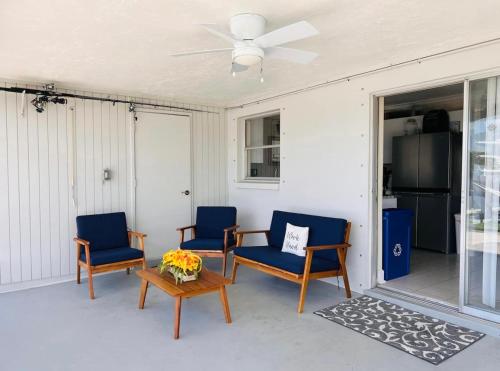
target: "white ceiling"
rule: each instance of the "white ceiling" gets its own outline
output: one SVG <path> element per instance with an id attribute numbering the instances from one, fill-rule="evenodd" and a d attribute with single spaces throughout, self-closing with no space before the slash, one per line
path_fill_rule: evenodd
<path id="1" fill-rule="evenodd" d="M 88 90 L 147 96 L 161 96 L 187 101 L 224 105 L 282 92 L 377 67 L 493 38 L 500 37 L 499 22 L 500 0 L 457 1 L 453 0 L 272 0 L 193 0 L 1 0 L 0 5 L 0 76 L 4 78 L 40 82 L 54 81 L 58 84 Z M 260 83 L 257 68 L 234 77 L 229 74 L 231 54 L 197 55 L 181 58 L 169 57 L 170 52 L 227 47 L 226 43 L 194 24 L 199 23 L 227 24 L 230 16 L 243 12 L 257 12 L 267 17 L 269 30 L 300 20 L 308 20 L 322 33 L 318 36 L 286 45 L 320 53 L 320 57 L 307 66 L 276 60 L 266 60 L 264 64 L 265 83 Z"/>

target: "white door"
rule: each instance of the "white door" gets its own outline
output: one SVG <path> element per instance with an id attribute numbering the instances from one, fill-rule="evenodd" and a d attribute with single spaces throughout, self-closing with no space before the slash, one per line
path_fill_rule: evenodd
<path id="1" fill-rule="evenodd" d="M 178 248 L 179 238 L 175 228 L 191 224 L 191 193 L 190 116 L 161 113 L 137 112 L 135 127 L 135 160 L 136 194 L 135 204 L 136 210 L 136 230 L 147 234 L 146 245 L 146 259 L 159 259 L 166 250 Z"/>

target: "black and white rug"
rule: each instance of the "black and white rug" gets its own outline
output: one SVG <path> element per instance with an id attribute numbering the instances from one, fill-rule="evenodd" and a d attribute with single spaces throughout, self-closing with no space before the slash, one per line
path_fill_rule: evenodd
<path id="1" fill-rule="evenodd" d="M 437 319 L 369 296 L 362 296 L 337 305 L 314 312 L 320 316 L 399 349 L 433 364 L 437 365 L 461 351 L 482 338 L 484 334 Z"/>

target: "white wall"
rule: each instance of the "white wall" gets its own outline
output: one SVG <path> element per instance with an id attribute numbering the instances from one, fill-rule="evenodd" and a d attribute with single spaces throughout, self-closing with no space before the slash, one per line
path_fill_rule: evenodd
<path id="1" fill-rule="evenodd" d="M 351 248 L 348 255 L 348 267 L 352 289 L 361 291 L 371 286 L 372 280 L 372 222 L 371 197 L 374 186 L 371 182 L 373 141 L 373 130 L 370 124 L 372 117 L 372 94 L 394 89 L 415 90 L 438 83 L 446 83 L 459 80 L 478 71 L 500 67 L 500 44 L 494 44 L 408 65 L 315 89 L 229 110 L 227 115 L 228 121 L 228 162 L 229 204 L 238 207 L 238 219 L 243 229 L 269 226 L 273 209 L 280 209 L 346 218 L 352 221 Z M 281 172 L 282 176 L 279 191 L 238 188 L 236 172 L 237 144 L 237 118 L 281 108 Z"/>
<path id="2" fill-rule="evenodd" d="M 27 96 L 25 117 L 19 116 L 22 95 L 1 91 L 0 96 L 0 284 L 5 285 L 36 280 L 52 281 L 75 273 L 76 265 L 75 247 L 72 239 L 75 234 L 75 215 L 124 210 L 130 215 L 131 207 L 131 163 L 129 138 L 130 120 L 128 105 L 77 99 L 68 101 L 67 105 L 49 104 L 45 112 L 38 114 L 29 102 L 34 96 Z M 193 172 L 193 209 L 198 205 L 226 205 L 226 124 L 224 110 L 219 108 L 176 103 L 180 107 L 212 111 L 217 113 L 192 112 Z M 75 132 L 75 192 L 76 208 L 73 203 L 70 177 L 71 169 L 71 129 L 73 121 Z M 105 167 L 113 171 L 113 180 L 102 183 L 102 171 Z M 135 101 L 170 104 L 159 100 L 136 99 Z M 3 83 L 4 87 L 16 84 Z M 80 94 L 90 94 L 71 91 Z"/>

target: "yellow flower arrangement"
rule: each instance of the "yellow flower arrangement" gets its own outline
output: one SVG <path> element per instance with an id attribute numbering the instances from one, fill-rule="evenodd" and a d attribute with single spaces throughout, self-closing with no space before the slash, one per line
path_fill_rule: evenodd
<path id="1" fill-rule="evenodd" d="M 173 274 L 177 284 L 180 281 L 186 281 L 186 278 L 194 276 L 195 280 L 202 268 L 202 261 L 201 257 L 195 254 L 190 251 L 178 249 L 179 250 L 169 250 L 163 255 L 161 263 L 159 265 L 160 273 L 162 273 L 166 270 Z"/>

